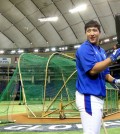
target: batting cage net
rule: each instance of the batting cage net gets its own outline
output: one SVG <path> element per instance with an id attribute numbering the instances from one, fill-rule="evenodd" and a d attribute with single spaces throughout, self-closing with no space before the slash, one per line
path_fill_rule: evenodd
<path id="1" fill-rule="evenodd" d="M 15 99 L 19 89 L 20 95 L 20 103 L 21 103 L 26 106 L 25 107 L 29 118 L 58 118 L 62 119 L 67 118 L 79 118 L 79 113 L 75 104 L 75 94 L 76 88 L 75 90 L 76 76 L 76 65 L 75 60 L 74 58 L 64 54 L 56 52 L 57 53 L 54 53 L 48 57 L 46 56 L 42 57 L 38 55 L 30 54 L 29 53 L 23 54 L 19 57 L 18 64 L 10 81 L 7 86 L 2 93 L 0 97 L 0 121 L 12 121 L 11 117 L 13 113 L 13 109 L 16 107 L 16 103 Z M 112 85 L 111 87 L 107 87 L 107 97 L 106 97 L 104 109 L 106 114 L 110 114 L 118 111 L 118 91 Z M 20 88 L 18 88 L 19 83 L 21 84 Z"/>

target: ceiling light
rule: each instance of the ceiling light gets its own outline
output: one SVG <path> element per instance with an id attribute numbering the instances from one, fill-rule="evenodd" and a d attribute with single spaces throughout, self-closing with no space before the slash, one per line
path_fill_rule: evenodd
<path id="1" fill-rule="evenodd" d="M 45 52 L 48 52 L 49 50 L 49 48 L 47 48 L 46 47 Z"/>
<path id="2" fill-rule="evenodd" d="M 50 51 L 56 51 L 56 48 L 54 47 L 50 49 L 52 50 Z"/>
<path id="3" fill-rule="evenodd" d="M 16 52 L 17 51 L 13 50 L 9 53 L 13 54 L 16 53 Z"/>
<path id="4" fill-rule="evenodd" d="M 58 19 L 58 17 L 45 17 L 47 18 L 43 18 L 37 19 L 41 22 L 52 21 L 57 21 Z"/>
<path id="5" fill-rule="evenodd" d="M 65 47 L 65 50 L 69 49 L 67 48 L 69 47 Z"/>
<path id="6" fill-rule="evenodd" d="M 75 45 L 74 48 L 75 49 L 79 48 L 81 46 L 79 45 Z"/>
<path id="7" fill-rule="evenodd" d="M 18 53 L 23 53 L 25 51 L 23 50 L 18 50 Z"/>
<path id="8" fill-rule="evenodd" d="M 117 37 L 113 37 L 113 40 L 117 40 Z"/>
<path id="9" fill-rule="evenodd" d="M 68 49 L 67 45 L 66 47 L 60 47 L 59 50 L 63 51 Z"/>
<path id="10" fill-rule="evenodd" d="M 62 50 L 61 46 L 59 49 L 60 50 Z"/>
<path id="11" fill-rule="evenodd" d="M 83 4 L 81 5 L 69 10 L 70 13 L 74 13 L 79 12 L 86 10 L 87 6 L 86 4 Z"/>
<path id="12" fill-rule="evenodd" d="M 4 52 L 4 50 L 0 50 L 0 54 L 3 54 Z"/>
<path id="13" fill-rule="evenodd" d="M 104 41 L 105 43 L 110 41 L 110 39 L 105 39 Z"/>
<path id="14" fill-rule="evenodd" d="M 38 52 L 39 50 L 38 49 L 34 49 L 34 52 Z"/>

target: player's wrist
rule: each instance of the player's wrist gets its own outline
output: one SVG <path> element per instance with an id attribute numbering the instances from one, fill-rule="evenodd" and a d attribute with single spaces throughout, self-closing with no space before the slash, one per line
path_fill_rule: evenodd
<path id="1" fill-rule="evenodd" d="M 116 79 L 114 78 L 112 82 L 112 83 L 116 84 Z"/>
<path id="2" fill-rule="evenodd" d="M 120 84 L 120 79 L 116 79 L 114 78 L 112 82 L 112 83 L 116 84 Z"/>

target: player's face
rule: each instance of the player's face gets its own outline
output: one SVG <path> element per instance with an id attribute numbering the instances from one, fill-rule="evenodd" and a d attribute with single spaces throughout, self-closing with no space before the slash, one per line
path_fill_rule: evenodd
<path id="1" fill-rule="evenodd" d="M 89 27 L 86 29 L 86 33 L 87 39 L 88 40 L 93 44 L 98 44 L 100 35 L 100 32 L 97 27 Z"/>

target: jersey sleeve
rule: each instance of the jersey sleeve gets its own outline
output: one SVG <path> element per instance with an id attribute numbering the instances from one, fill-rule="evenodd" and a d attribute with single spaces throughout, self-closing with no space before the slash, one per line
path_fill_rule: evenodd
<path id="1" fill-rule="evenodd" d="M 104 71 L 104 73 L 105 75 L 110 74 L 110 70 L 108 66 Z M 101 50 L 104 52 L 104 53 L 107 59 L 106 53 L 104 49 Z"/>
<path id="2" fill-rule="evenodd" d="M 105 75 L 110 74 L 110 72 L 109 68 L 106 68 L 104 72 Z"/>
<path id="3" fill-rule="evenodd" d="M 91 69 L 92 69 L 94 65 L 95 65 L 97 61 L 95 57 L 95 54 L 93 48 L 89 45 L 84 45 L 80 47 L 80 50 L 79 48 L 76 55 L 80 61 L 81 65 L 83 68 L 85 72 L 87 72 Z"/>

